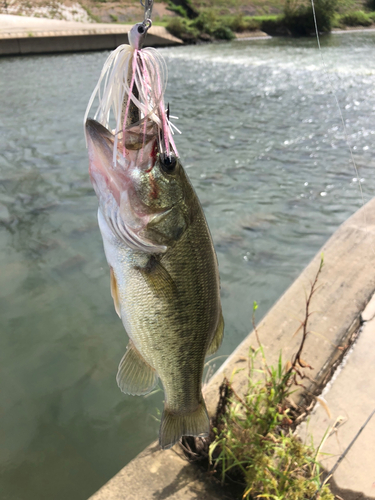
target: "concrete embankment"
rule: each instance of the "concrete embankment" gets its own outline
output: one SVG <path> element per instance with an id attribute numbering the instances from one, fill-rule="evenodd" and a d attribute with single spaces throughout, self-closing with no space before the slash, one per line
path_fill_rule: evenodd
<path id="1" fill-rule="evenodd" d="M 119 45 L 128 42 L 127 34 L 133 25 L 93 24 L 8 15 L 0 15 L 0 55 L 7 55 L 69 52 L 114 49 Z M 182 44 L 182 41 L 168 33 L 164 27 L 158 26 L 151 26 L 144 46 L 166 46 Z"/>
<path id="2" fill-rule="evenodd" d="M 309 373 L 309 380 L 304 381 L 307 388 L 307 394 L 319 394 L 340 364 L 343 356 L 360 330 L 362 315 L 375 290 L 375 198 L 345 222 L 334 234 L 292 285 L 283 295 L 259 324 L 258 332 L 265 349 L 269 365 L 276 365 L 281 351 L 284 362 L 291 359 L 300 344 L 300 336 L 296 333 L 305 317 L 306 295 L 318 270 L 322 252 L 324 256 L 324 267 L 319 279 L 320 287 L 314 296 L 311 309 L 314 313 L 309 320 L 309 336 L 302 356 L 313 368 Z M 125 467 L 93 496 L 90 500 L 138 500 L 143 498 L 185 500 L 217 500 L 231 497 L 224 490 L 210 480 L 200 469 L 186 461 L 177 444 L 172 450 L 161 451 L 155 442 Z M 314 435 L 316 436 L 330 428 L 337 430 L 336 421 L 342 411 L 351 423 L 339 446 L 342 451 L 362 425 L 375 404 L 375 365 L 373 357 L 365 357 L 374 347 L 375 324 L 362 340 L 360 335 L 358 342 L 361 350 L 355 357 L 356 345 L 348 353 L 349 361 L 341 371 L 340 385 L 331 394 L 340 402 L 332 406 L 332 418 L 324 417 L 314 421 Z M 375 433 L 365 429 L 363 437 L 368 445 L 350 461 L 352 450 L 348 454 L 352 477 L 358 478 L 356 482 L 345 481 L 335 474 L 334 478 L 340 487 L 345 489 L 345 498 L 375 498 L 370 476 L 361 481 L 363 464 L 367 463 L 372 470 L 375 462 Z M 218 400 L 218 390 L 225 376 L 230 377 L 234 371 L 246 367 L 250 347 L 258 345 L 252 331 L 216 373 L 205 389 L 205 397 L 210 414 L 214 413 Z M 236 391 L 243 393 L 247 385 L 247 369 L 234 375 L 233 381 Z M 365 312 L 365 318 L 371 319 L 375 315 L 375 310 Z M 360 382 L 349 384 L 353 376 Z M 347 372 L 349 366 L 354 365 L 354 372 Z M 302 394 L 297 394 L 296 398 L 300 399 Z"/>

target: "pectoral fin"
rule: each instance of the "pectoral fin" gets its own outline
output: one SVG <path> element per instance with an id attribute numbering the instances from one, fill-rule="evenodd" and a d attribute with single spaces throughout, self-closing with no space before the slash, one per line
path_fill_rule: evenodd
<path id="1" fill-rule="evenodd" d="M 121 319 L 121 310 L 120 306 L 119 295 L 116 278 L 112 267 L 110 267 L 110 279 L 111 295 L 113 299 L 116 312 Z"/>
<path id="2" fill-rule="evenodd" d="M 217 329 L 214 336 L 212 341 L 207 351 L 206 355 L 210 355 L 215 353 L 219 348 L 221 344 L 223 339 L 224 327 L 224 320 L 221 312 Z"/>
<path id="3" fill-rule="evenodd" d="M 163 298 L 170 300 L 175 297 L 177 293 L 177 289 L 176 285 L 171 276 L 164 266 L 153 256 L 151 256 L 146 267 L 138 269 L 149 286 L 155 293 L 158 297 Z"/>
<path id="4" fill-rule="evenodd" d="M 134 346 L 134 344 L 130 340 L 125 354 L 120 362 L 116 379 L 118 386 L 123 393 L 133 395 L 143 395 L 147 394 L 153 390 L 157 384 L 158 380 L 158 376 L 156 372 L 143 358 Z"/>

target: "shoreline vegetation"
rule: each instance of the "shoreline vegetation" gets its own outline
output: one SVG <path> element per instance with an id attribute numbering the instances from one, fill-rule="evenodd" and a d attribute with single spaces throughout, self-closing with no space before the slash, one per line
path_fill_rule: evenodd
<path id="1" fill-rule="evenodd" d="M 216 40 L 231 40 L 237 37 L 241 38 L 241 33 L 263 32 L 271 36 L 315 36 L 315 25 L 311 1 L 286 0 L 281 13 L 275 14 L 248 16 L 240 12 L 236 14 L 221 14 L 218 10 L 211 7 L 195 10 L 193 15 L 181 5 L 170 7 L 177 15 L 166 21 L 164 25 L 171 34 L 181 39 L 186 43 L 193 43 L 208 42 Z M 318 29 L 320 34 L 330 33 L 334 29 L 342 29 L 358 27 L 363 28 L 375 27 L 375 0 L 370 0 L 362 5 L 350 4 L 355 10 L 348 8 L 342 0 L 315 0 L 314 4 Z M 185 4 L 190 4 L 190 0 L 183 0 Z"/>

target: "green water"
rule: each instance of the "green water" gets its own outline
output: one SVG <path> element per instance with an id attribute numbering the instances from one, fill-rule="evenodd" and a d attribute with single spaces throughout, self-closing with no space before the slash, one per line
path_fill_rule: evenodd
<path id="1" fill-rule="evenodd" d="M 97 202 L 89 181 L 82 127 L 83 113 L 107 53 L 0 58 L 0 498 L 12 500 L 77 500 L 87 498 L 156 437 L 159 424 L 155 418 L 162 406 L 162 393 L 145 398 L 123 396 L 116 386 L 115 375 L 127 341 L 109 294 L 109 274 L 96 221 Z M 276 39 L 163 49 L 170 73 L 167 98 L 184 134 L 176 138 L 177 147 L 206 212 L 220 262 L 226 335 L 218 355 L 228 355 L 251 329 L 252 301 L 259 302 L 259 318 L 268 310 L 343 220 L 362 205 L 357 184 L 362 183 L 365 201 L 374 195 L 375 82 L 374 33 L 325 37 L 322 43 L 328 73 L 324 73 L 315 40 Z M 330 84 L 336 89 L 359 170 L 359 179 L 353 170 Z"/>

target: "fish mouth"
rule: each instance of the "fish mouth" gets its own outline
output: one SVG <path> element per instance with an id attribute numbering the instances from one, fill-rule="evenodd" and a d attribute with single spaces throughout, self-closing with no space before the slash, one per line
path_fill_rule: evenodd
<path id="1" fill-rule="evenodd" d="M 158 140 L 157 129 L 154 123 L 141 121 L 125 129 L 125 142 L 123 139 L 123 131 L 113 133 L 97 121 L 90 118 L 86 120 L 85 128 L 87 141 L 90 151 L 90 142 L 96 149 L 100 149 L 102 154 L 105 152 L 106 160 L 108 163 L 128 169 L 136 166 L 143 170 L 151 170 L 155 163 L 158 151 Z M 108 154 L 111 153 L 111 158 Z"/>
<path id="2" fill-rule="evenodd" d="M 154 253 L 162 253 L 166 251 L 166 246 L 156 244 L 141 235 L 150 223 L 155 224 L 172 210 L 175 204 L 164 207 L 149 207 L 136 193 L 134 185 L 134 171 L 141 168 L 145 172 L 154 166 L 156 159 L 156 137 L 151 137 L 146 146 L 136 150 L 135 145 L 139 143 L 139 138 L 130 135 L 134 149 L 126 149 L 125 157 L 117 151 L 117 162 L 113 163 L 114 136 L 108 129 L 95 120 L 89 118 L 86 122 L 86 129 L 89 157 L 89 169 L 90 177 L 104 215 L 111 225 L 113 231 L 131 248 L 145 252 Z M 115 203 L 109 202 L 112 198 Z M 134 135 L 139 135 L 137 131 Z"/>
<path id="3" fill-rule="evenodd" d="M 125 146 L 125 149 L 130 150 L 139 150 L 149 144 L 153 139 L 156 140 L 157 136 L 156 126 L 149 122 L 145 124 L 142 120 L 125 129 L 125 144 L 123 145 L 122 137 L 123 133 L 122 131 L 117 133 L 120 140 L 119 148 Z M 102 142 L 103 140 L 110 146 L 114 146 L 114 134 L 96 120 L 88 118 L 85 125 L 86 132 L 86 136 L 97 142 Z"/>
<path id="4" fill-rule="evenodd" d="M 109 130 L 94 119 L 88 118 L 85 125 L 86 137 L 91 139 L 94 143 L 97 142 L 101 142 L 106 141 L 104 143 L 113 144 L 113 134 Z"/>

